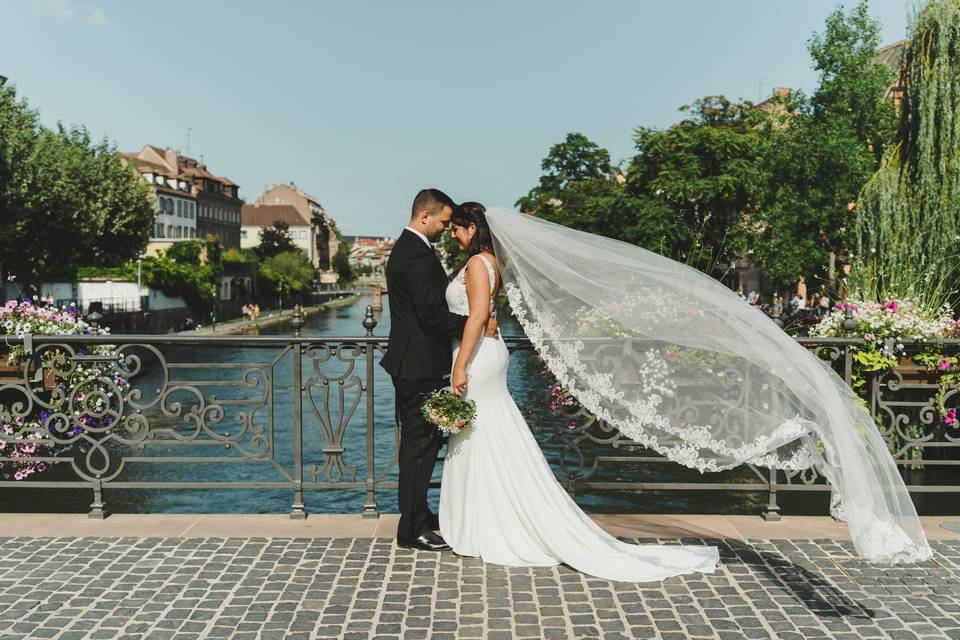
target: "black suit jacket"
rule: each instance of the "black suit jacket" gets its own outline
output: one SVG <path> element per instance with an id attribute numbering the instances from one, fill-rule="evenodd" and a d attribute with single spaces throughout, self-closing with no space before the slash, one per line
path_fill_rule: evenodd
<path id="1" fill-rule="evenodd" d="M 381 361 L 381 366 L 395 378 L 412 379 L 424 379 L 441 378 L 449 374 L 452 366 L 452 351 L 451 338 L 461 336 L 467 317 L 450 312 L 445 301 L 445 292 L 448 281 L 440 261 L 431 248 L 416 234 L 405 229 L 395 243 L 386 267 L 391 327 L 387 351 Z"/>

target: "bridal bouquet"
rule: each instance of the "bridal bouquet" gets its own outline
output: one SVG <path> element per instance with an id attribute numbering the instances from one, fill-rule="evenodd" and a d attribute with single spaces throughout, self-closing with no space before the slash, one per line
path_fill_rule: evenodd
<path id="1" fill-rule="evenodd" d="M 476 414 L 476 407 L 474 401 L 465 399 L 452 393 L 448 387 L 433 392 L 426 396 L 421 412 L 425 419 L 437 426 L 440 431 L 449 434 L 455 434 L 471 426 Z"/>

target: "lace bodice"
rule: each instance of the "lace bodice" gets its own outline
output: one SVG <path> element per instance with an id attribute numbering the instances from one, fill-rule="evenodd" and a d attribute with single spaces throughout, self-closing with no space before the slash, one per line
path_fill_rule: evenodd
<path id="1" fill-rule="evenodd" d="M 462 315 L 469 315 L 469 302 L 466 289 L 465 279 L 466 269 L 466 264 L 448 285 L 445 295 L 448 307 L 451 312 Z M 478 254 L 469 259 L 473 260 L 479 258 L 487 268 L 489 278 L 491 298 L 490 303 L 490 316 L 495 318 L 495 301 L 493 297 L 496 280 L 495 271 L 489 259 L 482 255 Z"/>

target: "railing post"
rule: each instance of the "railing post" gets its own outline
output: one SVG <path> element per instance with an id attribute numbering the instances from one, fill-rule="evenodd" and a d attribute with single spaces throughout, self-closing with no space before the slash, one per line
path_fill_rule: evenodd
<path id="1" fill-rule="evenodd" d="M 94 489 L 94 499 L 90 506 L 91 510 L 88 514 L 88 518 L 93 519 L 102 520 L 108 517 L 110 513 L 106 506 L 106 504 L 103 500 L 103 488 L 102 481 L 98 479 L 94 481 L 93 491 Z"/>
<path id="2" fill-rule="evenodd" d="M 307 517 L 303 502 L 303 462 L 302 439 L 303 430 L 302 419 L 302 395 L 304 391 L 302 381 L 302 353 L 301 332 L 304 322 L 302 305 L 295 305 L 293 312 L 293 319 L 291 324 L 293 329 L 293 350 L 294 402 L 294 498 L 290 519 L 303 520 Z"/>
<path id="3" fill-rule="evenodd" d="M 366 497 L 362 517 L 367 518 L 378 518 L 380 514 L 375 496 L 376 482 L 375 457 L 375 411 L 374 362 L 375 354 L 374 343 L 370 339 L 377 324 L 372 305 L 368 305 L 362 325 L 366 330 L 367 341 L 366 346 L 366 383 L 365 387 L 366 397 L 367 462 Z"/>
<path id="4" fill-rule="evenodd" d="M 766 510 L 762 515 L 763 520 L 770 522 L 777 522 L 781 520 L 780 512 L 780 508 L 777 502 L 777 471 L 774 467 L 769 469 L 768 494 L 768 504 Z"/>
<path id="5" fill-rule="evenodd" d="M 94 499 L 90 506 L 91 510 L 88 514 L 88 518 L 102 520 L 111 515 L 103 499 L 103 488 L 102 481 L 98 479 L 94 483 L 93 489 L 94 493 Z M 87 315 L 86 319 L 94 331 L 98 330 L 103 317 L 101 314 L 96 311 Z"/>
<path id="6" fill-rule="evenodd" d="M 848 386 L 852 388 L 852 351 L 849 344 L 844 344 L 844 379 Z M 857 323 L 853 316 L 853 310 L 848 304 L 845 310 L 845 317 L 843 323 L 844 335 L 848 338 L 853 337 L 855 331 L 857 327 Z"/>

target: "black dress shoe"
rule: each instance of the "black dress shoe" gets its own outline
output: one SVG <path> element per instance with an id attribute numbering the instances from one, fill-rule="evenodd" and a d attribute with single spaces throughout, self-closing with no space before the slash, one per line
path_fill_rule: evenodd
<path id="1" fill-rule="evenodd" d="M 442 537 L 430 531 L 429 531 L 414 539 L 409 539 L 398 536 L 396 539 L 397 546 L 401 548 L 410 548 L 428 551 L 439 551 L 450 550 L 450 546 L 446 544 Z"/>

